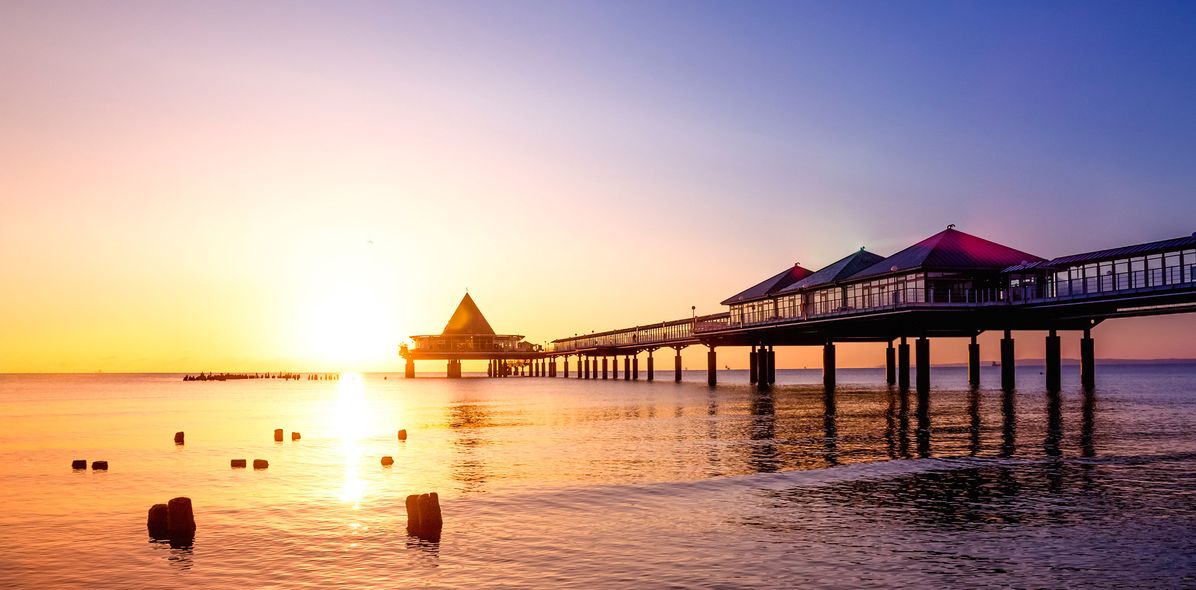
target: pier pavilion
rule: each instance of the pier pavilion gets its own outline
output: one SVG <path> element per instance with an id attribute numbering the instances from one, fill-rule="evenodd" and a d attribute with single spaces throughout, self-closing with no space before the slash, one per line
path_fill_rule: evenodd
<path id="1" fill-rule="evenodd" d="M 495 332 L 470 295 L 466 292 L 440 335 L 418 335 L 410 336 L 413 345 L 404 344 L 400 346 L 400 356 L 405 359 L 405 377 L 410 378 L 415 376 L 414 360 L 448 360 L 447 375 L 451 378 L 462 377 L 461 360 L 488 360 L 488 376 L 507 376 L 513 374 L 522 374 L 525 368 L 530 372 L 537 372 L 543 365 L 544 352 L 541 347 L 525 341 L 523 335 L 500 335 Z"/>
<path id="2" fill-rule="evenodd" d="M 1084 388 L 1095 387 L 1093 328 L 1106 319 L 1196 312 L 1196 235 L 1047 259 L 949 228 L 886 258 L 861 250 L 812 273 L 794 266 L 725 300 L 726 312 L 553 340 L 548 356 L 578 357 L 578 378 L 597 378 L 598 358 L 602 358 L 604 379 L 608 358 L 623 356 L 626 364 L 646 350 L 649 357 L 648 379 L 653 377 L 652 351 L 665 347 L 677 349 L 674 380 L 681 381 L 680 349 L 697 344 L 707 346 L 708 383 L 716 384 L 717 346 L 751 346 L 749 379 L 764 388 L 775 380 L 774 346 L 822 346 L 824 384 L 828 390 L 835 388 L 835 342 L 886 342 L 886 381 L 908 390 L 910 383 L 910 351 L 907 339 L 916 339 L 914 370 L 918 392 L 927 392 L 930 384 L 930 338 L 969 337 L 969 383 L 978 387 L 980 374 L 978 334 L 992 330 L 1003 331 L 1000 347 L 1002 389 L 1014 389 L 1014 331 L 1046 331 L 1046 386 L 1051 392 L 1060 390 L 1060 331 L 1081 332 L 1081 381 Z M 626 378 L 639 378 L 637 369 Z"/>

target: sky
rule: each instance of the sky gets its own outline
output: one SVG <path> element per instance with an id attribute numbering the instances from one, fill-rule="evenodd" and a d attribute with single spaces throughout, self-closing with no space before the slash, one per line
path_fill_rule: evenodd
<path id="1" fill-rule="evenodd" d="M 525 334 L 533 342 L 620 327 L 719 311 L 718 301 L 796 262 L 815 270 L 863 246 L 885 256 L 948 226 L 1046 257 L 1188 235 L 1196 230 L 1196 5 L 1164 2 L 212 2 L 7 2 L 0 8 L 0 372 L 296 370 L 401 370 L 396 347 L 407 335 L 438 333 L 467 288 L 498 332 Z M 1196 358 L 1196 315 L 1107 321 L 1095 330 L 1099 358 Z M 874 366 L 884 361 L 878 345 L 841 346 L 839 366 Z M 778 365 L 818 366 L 820 350 L 785 349 Z M 964 343 L 945 343 L 934 350 L 936 363 L 966 360 Z M 1018 356 L 1041 356 L 1041 335 L 1025 334 Z M 993 335 L 984 335 L 983 358 L 996 358 Z M 1064 356 L 1075 356 L 1078 338 L 1064 337 Z M 698 369 L 703 351 L 693 346 L 686 364 Z M 724 364 L 746 366 L 746 354 L 730 353 Z"/>

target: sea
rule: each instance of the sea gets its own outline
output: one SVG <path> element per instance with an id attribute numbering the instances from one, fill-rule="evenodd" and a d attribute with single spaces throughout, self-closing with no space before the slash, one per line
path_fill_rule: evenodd
<path id="1" fill-rule="evenodd" d="M 982 387 L 970 390 L 964 367 L 935 367 L 928 396 L 885 386 L 881 369 L 840 369 L 834 394 L 823 392 L 819 370 L 781 370 L 771 391 L 754 389 L 744 371 L 719 371 L 720 385 L 709 387 L 704 372 L 687 372 L 679 384 L 665 371 L 654 381 L 505 378 L 343 374 L 339 380 L 182 381 L 182 374 L 0 375 L 0 588 L 214 588 L 894 588 L 1196 588 L 1196 364 L 1098 364 L 1096 390 L 1083 392 L 1076 367 L 1064 367 L 1063 392 L 1047 393 L 1040 367 L 1019 366 L 1016 392 L 1003 393 L 997 370 L 984 366 Z M 193 542 L 180 547 L 148 538 L 148 508 L 181 495 L 191 499 L 198 528 Z M 409 536 L 404 498 L 436 491 L 445 521 L 439 541 Z M 233 469 L 231 459 L 267 459 L 268 469 Z M 71 469 L 75 459 L 108 461 L 107 471 Z"/>

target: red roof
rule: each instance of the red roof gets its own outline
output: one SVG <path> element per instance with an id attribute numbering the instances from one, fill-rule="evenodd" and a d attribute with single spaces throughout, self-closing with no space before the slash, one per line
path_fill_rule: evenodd
<path id="1" fill-rule="evenodd" d="M 814 273 L 809 270 L 796 264 L 795 265 L 721 302 L 721 305 L 727 305 L 765 298 Z"/>
<path id="2" fill-rule="evenodd" d="M 866 268 L 848 278 L 852 280 L 918 269 L 931 270 L 937 269 L 952 270 L 985 269 L 998 270 L 1025 262 L 1042 261 L 1040 257 L 953 229 L 948 228 Z"/>

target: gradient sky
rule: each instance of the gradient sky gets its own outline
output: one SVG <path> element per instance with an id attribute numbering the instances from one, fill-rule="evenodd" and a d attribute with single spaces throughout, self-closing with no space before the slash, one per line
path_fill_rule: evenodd
<path id="1" fill-rule="evenodd" d="M 7 2 L 0 11 L 0 371 L 397 370 L 396 344 L 408 334 L 438 333 L 467 286 L 496 329 L 539 341 L 596 330 L 718 311 L 717 301 L 797 261 L 814 270 L 862 246 L 887 255 L 954 222 L 959 229 L 1047 257 L 1191 234 L 1196 226 L 1196 6 L 1191 3 L 764 2 L 377 2 Z M 1094 332 L 1101 357 L 1196 357 L 1196 316 L 1110 321 Z M 884 359 L 875 345 L 842 347 L 840 365 L 874 366 Z M 819 350 L 782 351 L 781 365 L 817 367 Z M 964 346 L 945 343 L 935 349 L 935 362 L 964 361 Z M 1041 356 L 1041 337 L 1019 339 L 1019 356 Z M 1063 354 L 1076 355 L 1069 335 Z"/>

